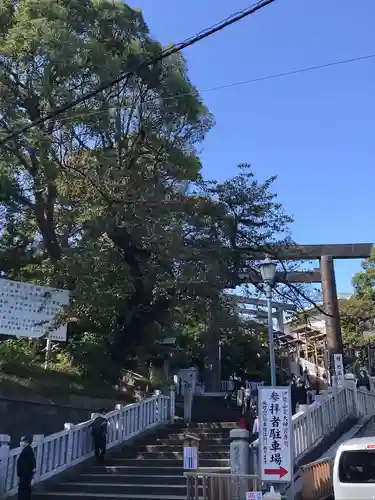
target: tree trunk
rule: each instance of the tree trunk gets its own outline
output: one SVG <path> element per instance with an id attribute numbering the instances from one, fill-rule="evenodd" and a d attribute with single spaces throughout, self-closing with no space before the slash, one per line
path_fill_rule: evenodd
<path id="1" fill-rule="evenodd" d="M 221 367 L 220 356 L 220 331 L 216 329 L 211 326 L 208 327 L 207 337 L 205 345 L 205 392 L 220 392 Z"/>

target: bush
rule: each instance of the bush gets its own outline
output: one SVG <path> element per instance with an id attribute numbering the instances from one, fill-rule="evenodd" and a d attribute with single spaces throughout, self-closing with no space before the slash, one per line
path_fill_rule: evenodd
<path id="1" fill-rule="evenodd" d="M 36 346 L 32 344 L 28 341 L 21 339 L 10 339 L 0 343 L 0 368 L 4 368 L 9 364 L 15 364 L 26 365 L 31 364 L 36 362 L 38 357 Z"/>
<path id="2" fill-rule="evenodd" d="M 73 365 L 72 361 L 71 356 L 66 350 L 58 345 L 55 345 L 52 350 L 49 365 L 49 369 L 56 372 L 60 372 L 69 374 L 74 375 L 80 375 L 81 373 L 79 367 Z"/>
<path id="3" fill-rule="evenodd" d="M 73 358 L 73 363 L 78 369 L 83 376 L 92 379 L 103 380 L 114 383 L 118 383 L 119 373 L 119 369 L 111 360 L 108 353 L 108 349 L 103 338 L 92 333 L 85 332 L 80 339 L 75 341 L 71 351 Z"/>

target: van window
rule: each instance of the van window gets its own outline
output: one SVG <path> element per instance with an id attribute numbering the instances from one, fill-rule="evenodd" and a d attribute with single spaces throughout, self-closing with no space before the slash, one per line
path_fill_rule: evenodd
<path id="1" fill-rule="evenodd" d="M 353 450 L 351 451 L 343 451 L 340 457 L 339 468 L 339 481 L 342 483 L 368 483 L 375 482 L 375 450 Z"/>

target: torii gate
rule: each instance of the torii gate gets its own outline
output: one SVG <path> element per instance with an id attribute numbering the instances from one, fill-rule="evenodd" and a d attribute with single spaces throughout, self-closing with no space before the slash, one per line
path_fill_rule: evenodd
<path id="1" fill-rule="evenodd" d="M 332 367 L 332 355 L 336 353 L 342 353 L 343 349 L 339 308 L 334 267 L 334 259 L 365 259 L 371 257 L 373 243 L 357 243 L 355 244 L 332 244 L 298 245 L 290 247 L 275 247 L 272 252 L 278 259 L 288 261 L 305 261 L 318 260 L 320 264 L 320 269 L 314 269 L 313 271 L 301 272 L 282 273 L 276 273 L 275 282 L 306 283 L 322 283 L 322 288 L 324 307 L 326 314 L 326 334 L 329 357 Z M 210 382 L 213 387 L 220 387 L 220 380 L 216 380 L 220 375 L 219 348 L 213 358 L 209 353 L 212 377 Z M 243 283 L 259 283 L 263 281 L 257 272 L 252 270 L 248 273 L 242 273 L 240 277 Z M 264 259 L 265 255 L 259 252 L 259 260 Z M 254 252 L 252 252 L 252 260 L 254 260 Z M 213 342 L 219 344 L 219 340 Z M 243 249 L 243 253 L 248 252 Z"/>
<path id="2" fill-rule="evenodd" d="M 325 319 L 327 344 L 330 362 L 332 363 L 332 355 L 336 353 L 342 353 L 343 349 L 340 318 L 339 305 L 337 297 L 337 291 L 334 266 L 334 259 L 365 259 L 371 256 L 373 245 L 372 243 L 358 243 L 354 244 L 298 245 L 291 248 L 275 248 L 278 258 L 282 260 L 296 261 L 319 260 L 324 308 L 326 315 Z"/>
<path id="3" fill-rule="evenodd" d="M 276 247 L 272 250 L 278 259 L 288 261 L 305 261 L 318 260 L 320 264 L 320 272 L 325 316 L 327 345 L 330 363 L 332 367 L 332 355 L 336 353 L 342 353 L 343 349 L 339 309 L 334 266 L 334 259 L 365 259 L 371 256 L 373 245 L 372 243 L 358 243 L 354 244 L 330 244 L 298 245 L 291 247 Z M 308 276 L 306 276 L 306 281 L 301 278 L 300 282 L 307 282 Z M 286 280 L 292 282 L 287 274 Z M 314 270 L 314 279 L 318 271 Z"/>

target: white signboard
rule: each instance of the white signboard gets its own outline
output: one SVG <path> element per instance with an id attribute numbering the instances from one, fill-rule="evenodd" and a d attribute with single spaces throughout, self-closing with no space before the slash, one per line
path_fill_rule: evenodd
<path id="1" fill-rule="evenodd" d="M 198 451 L 196 447 L 184 447 L 184 469 L 189 470 L 190 469 L 196 470 L 198 467 Z"/>
<path id="2" fill-rule="evenodd" d="M 0 279 L 0 335 L 7 335 L 19 337 L 38 338 L 44 335 L 48 332 L 50 340 L 57 341 L 66 341 L 67 333 L 67 325 L 60 326 L 57 330 L 49 331 L 56 317 L 60 312 L 63 306 L 69 305 L 69 291 L 56 289 L 49 287 L 13 281 L 5 279 Z"/>
<path id="3" fill-rule="evenodd" d="M 259 419 L 260 423 L 259 442 L 260 470 L 260 481 L 277 482 L 291 482 L 293 478 L 294 467 L 293 458 L 293 445 L 291 403 L 291 398 L 290 387 L 259 387 Z"/>
<path id="4" fill-rule="evenodd" d="M 334 354 L 334 369 L 337 380 L 338 387 L 344 385 L 345 381 L 344 367 L 343 360 L 343 355 L 341 354 Z"/>
<path id="5" fill-rule="evenodd" d="M 246 500 L 262 500 L 263 496 L 262 497 L 262 492 L 257 492 L 253 491 L 255 492 L 247 492 L 246 495 Z"/>

